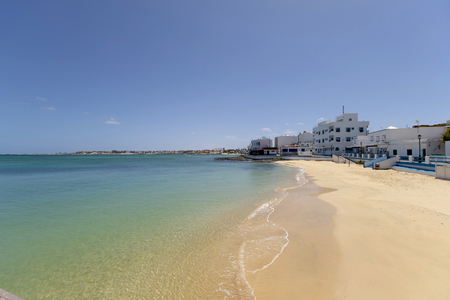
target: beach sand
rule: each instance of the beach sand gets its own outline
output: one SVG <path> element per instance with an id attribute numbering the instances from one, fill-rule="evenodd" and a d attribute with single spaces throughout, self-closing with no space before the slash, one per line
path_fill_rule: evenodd
<path id="1" fill-rule="evenodd" d="M 257 299 L 385 299 L 450 299 L 450 182 L 423 175 L 399 172 L 394 170 L 378 170 L 366 169 L 358 165 L 347 165 L 324 161 L 291 161 L 280 163 L 303 168 L 311 182 L 301 188 L 290 190 L 287 198 L 276 207 L 270 219 L 288 231 L 290 242 L 276 261 L 265 269 L 247 277 Z"/>

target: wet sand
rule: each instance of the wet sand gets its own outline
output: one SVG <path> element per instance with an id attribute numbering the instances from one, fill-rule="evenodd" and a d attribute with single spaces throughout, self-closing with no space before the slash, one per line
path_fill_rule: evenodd
<path id="1" fill-rule="evenodd" d="M 247 279 L 254 290 L 254 294 L 257 299 L 331 299 L 333 291 L 332 286 L 335 281 L 339 259 L 339 253 L 336 242 L 333 236 L 333 222 L 332 217 L 336 209 L 331 205 L 317 198 L 319 194 L 330 192 L 331 190 L 319 187 L 310 181 L 305 185 L 288 191 L 288 197 L 277 205 L 269 219 L 289 232 L 289 244 L 275 262 L 267 268 L 251 275 L 247 275 Z"/>
<path id="2" fill-rule="evenodd" d="M 290 161 L 281 163 L 303 168 L 313 183 L 303 187 L 309 194 L 291 190 L 288 197 L 276 208 L 270 219 L 288 231 L 290 242 L 276 261 L 267 268 L 247 277 L 257 299 L 443 299 L 449 299 L 450 291 L 450 181 L 438 180 L 428 176 L 400 172 L 392 170 L 377 171 L 356 165 L 351 166 L 329 162 L 303 161 Z"/>

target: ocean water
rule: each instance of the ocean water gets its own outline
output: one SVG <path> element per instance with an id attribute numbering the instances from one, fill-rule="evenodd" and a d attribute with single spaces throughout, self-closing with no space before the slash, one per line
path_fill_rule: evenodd
<path id="1" fill-rule="evenodd" d="M 191 155 L 79 155 L 37 155 L 33 156 L 0 156 L 0 288 L 27 299 L 254 299 L 253 291 L 246 281 L 246 274 L 265 268 L 280 254 L 288 242 L 288 233 L 267 219 L 274 207 L 285 195 L 286 188 L 302 184 L 304 178 L 299 170 L 274 164 L 227 161 L 215 161 L 212 156 Z"/>

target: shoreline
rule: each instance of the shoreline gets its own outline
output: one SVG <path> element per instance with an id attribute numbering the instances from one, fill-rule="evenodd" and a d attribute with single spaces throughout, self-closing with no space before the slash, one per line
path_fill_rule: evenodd
<path id="1" fill-rule="evenodd" d="M 449 182 L 411 173 L 403 173 L 392 170 L 375 171 L 356 165 L 350 166 L 328 162 L 302 161 L 277 162 L 277 163 L 303 169 L 311 183 L 321 193 L 297 194 L 289 189 L 287 198 L 277 206 L 269 219 L 289 232 L 290 242 L 281 255 L 268 268 L 247 276 L 257 299 L 419 299 L 446 299 L 450 293 L 450 186 Z M 299 187 L 308 189 L 309 184 Z M 308 219 L 313 222 L 308 228 Z M 336 208 L 331 214 L 330 207 Z"/>
<path id="2" fill-rule="evenodd" d="M 333 225 L 332 216 L 335 212 L 335 208 L 329 204 L 319 199 L 318 195 L 329 192 L 330 190 L 316 186 L 309 178 L 307 183 L 288 190 L 286 198 L 276 206 L 270 217 L 270 221 L 283 228 L 289 233 L 289 243 L 279 257 L 263 270 L 247 275 L 247 279 L 254 292 L 255 299 L 298 299 L 300 294 L 307 299 L 330 299 L 332 290 L 323 286 L 322 281 L 335 282 L 337 268 L 339 261 L 339 251 L 335 240 L 332 235 Z"/>

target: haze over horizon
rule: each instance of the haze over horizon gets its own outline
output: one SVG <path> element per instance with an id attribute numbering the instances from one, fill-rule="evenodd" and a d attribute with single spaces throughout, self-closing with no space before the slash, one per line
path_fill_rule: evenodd
<path id="1" fill-rule="evenodd" d="M 359 114 L 359 120 L 370 121 L 370 132 L 393 126 L 400 128 L 413 125 L 443 123 L 450 119 L 450 2 L 442 0 L 432 1 L 297 1 L 134 1 L 3 1 L 0 5 L 1 46 L 0 51 L 0 118 L 1 122 L 0 153 L 48 153 L 87 150 L 161 150 L 245 148 L 252 139 L 265 135 L 270 137 L 312 130 L 322 120 L 332 119 L 344 111 Z"/>

